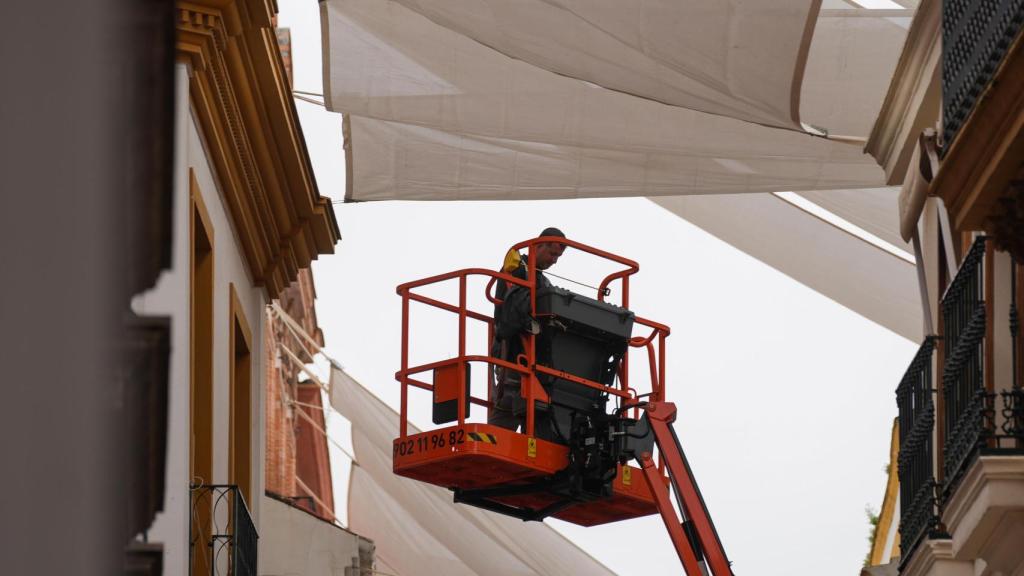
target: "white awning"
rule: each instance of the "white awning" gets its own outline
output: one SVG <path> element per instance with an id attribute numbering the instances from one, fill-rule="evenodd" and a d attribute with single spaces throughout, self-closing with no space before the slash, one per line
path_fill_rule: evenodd
<path id="1" fill-rule="evenodd" d="M 850 309 L 908 339 L 918 342 L 924 334 L 914 265 L 773 195 L 678 196 L 651 200 L 713 235 Z"/>
<path id="2" fill-rule="evenodd" d="M 376 556 L 399 576 L 472 576 L 538 576 L 554 574 L 579 574 L 610 576 L 615 574 L 553 529 L 542 523 L 529 523 L 464 505 L 453 505 L 451 491 L 392 474 L 392 440 L 398 436 L 399 415 L 338 367 L 332 367 L 330 388 L 332 406 L 352 423 L 352 436 L 356 459 L 350 481 L 348 520 L 350 529 L 374 542 Z M 410 426 L 411 433 L 419 432 Z"/>
<path id="3" fill-rule="evenodd" d="M 798 195 L 808 200 L 886 242 L 905 251 L 909 256 L 913 250 L 901 235 L 898 214 L 898 199 L 900 192 L 899 186 L 867 189 L 815 191 L 800 192 Z"/>
<path id="4" fill-rule="evenodd" d="M 913 265 L 860 238 L 763 193 L 700 201 L 695 196 L 744 193 L 795 192 L 897 248 L 906 249 L 897 232 L 895 193 L 885 187 L 883 170 L 861 149 L 887 88 L 905 37 L 910 11 L 819 7 L 815 0 L 700 0 L 629 3 L 558 0 L 326 0 L 320 4 L 324 42 L 325 102 L 329 110 L 345 113 L 348 200 L 468 200 L 648 196 L 686 219 L 861 314 L 912 340 L 922 333 Z M 684 39 L 678 30 L 700 29 Z"/>
<path id="5" fill-rule="evenodd" d="M 729 1 L 713 0 L 677 2 L 658 0 L 611 1 L 567 0 L 397 0 L 404 8 L 433 22 L 452 39 L 457 34 L 492 51 L 540 69 L 649 100 L 768 125 L 799 129 L 799 87 L 820 0 Z M 451 62 L 451 54 L 423 54 L 415 59 Z M 419 18 L 396 15 L 396 8 L 378 5 L 404 24 Z M 415 36 L 410 30 L 401 32 L 407 37 Z"/>
<path id="6" fill-rule="evenodd" d="M 544 198 L 696 194 L 870 187 L 881 185 L 882 171 L 856 144 L 813 137 L 801 132 L 775 129 L 747 122 L 744 114 L 728 117 L 660 103 L 550 71 L 512 57 L 435 22 L 399 2 L 384 0 L 329 0 L 321 5 L 325 32 L 325 96 L 327 109 L 347 113 L 350 172 L 348 200 Z M 837 16 L 820 18 L 809 57 L 803 91 L 807 121 L 846 136 L 867 134 L 888 81 L 906 31 L 886 18 Z M 762 35 L 784 45 L 793 26 L 765 26 Z M 682 3 L 690 13 L 707 2 Z M 796 67 L 797 61 L 781 61 L 779 68 Z M 728 29 L 715 32 L 728 38 Z M 788 96 L 796 99 L 797 85 Z"/>

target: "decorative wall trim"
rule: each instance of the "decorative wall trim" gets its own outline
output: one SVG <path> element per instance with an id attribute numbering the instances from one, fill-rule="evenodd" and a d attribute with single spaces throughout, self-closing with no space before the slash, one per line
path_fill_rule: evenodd
<path id="1" fill-rule="evenodd" d="M 909 561 L 900 571 L 900 576 L 975 576 L 973 563 L 968 561 L 959 561 L 954 558 L 952 541 L 948 539 L 927 539 L 917 548 Z"/>
<path id="2" fill-rule="evenodd" d="M 259 393 L 254 362 L 256 357 L 251 330 L 234 283 L 229 283 L 229 316 L 228 320 L 229 342 L 229 481 L 238 486 L 247 502 L 255 504 L 254 480 L 256 476 L 255 469 L 259 464 L 253 459 L 253 426 L 256 412 L 252 401 Z"/>
<path id="3" fill-rule="evenodd" d="M 995 519 L 1010 513 L 1021 514 L 1024 510 L 1024 456 L 1013 455 L 1009 456 L 981 456 L 975 461 L 951 499 L 947 503 L 942 519 L 953 538 L 953 552 L 959 557 L 973 557 L 980 553 L 981 543 L 991 537 L 991 529 L 998 523 Z"/>
<path id="4" fill-rule="evenodd" d="M 272 300 L 297 276 L 298 270 L 307 266 L 320 254 L 331 253 L 340 235 L 330 199 L 319 195 L 272 24 L 273 0 L 200 0 L 177 3 L 177 59 L 191 64 L 189 88 L 192 108 L 207 147 L 206 153 L 213 167 L 253 282 L 264 287 Z"/>
<path id="5" fill-rule="evenodd" d="M 899 459 L 899 420 L 897 419 L 893 425 L 890 444 L 890 455 L 887 473 L 887 483 L 878 522 L 876 526 L 869 555 L 869 564 L 875 566 L 888 563 L 892 556 L 899 556 L 899 535 L 897 531 L 889 557 L 885 556 L 886 546 L 890 531 L 898 527 L 899 521 L 895 514 L 899 491 L 898 463 Z"/>
<path id="6" fill-rule="evenodd" d="M 898 185 L 903 182 L 918 136 L 925 128 L 937 126 L 941 104 L 941 0 L 922 0 L 917 9 L 891 83 L 865 148 L 866 152 L 876 159 L 885 171 L 888 185 Z"/>
<path id="7" fill-rule="evenodd" d="M 188 356 L 189 370 L 189 407 L 188 464 L 189 482 L 210 483 L 213 477 L 214 397 L 213 321 L 215 273 L 217 266 L 214 230 L 194 170 L 189 169 L 189 314 L 188 318 L 189 340 Z M 212 521 L 209 510 L 200 507 L 190 519 L 190 534 L 209 533 Z M 211 571 L 209 560 L 205 554 L 190 554 L 190 573 L 201 574 Z"/>

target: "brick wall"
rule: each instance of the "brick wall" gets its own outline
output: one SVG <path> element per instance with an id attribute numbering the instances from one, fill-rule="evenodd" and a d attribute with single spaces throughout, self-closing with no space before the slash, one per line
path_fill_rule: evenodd
<path id="1" fill-rule="evenodd" d="M 282 345 L 303 360 L 308 360 L 304 351 L 310 346 L 299 340 L 280 322 L 272 322 L 268 314 L 265 340 L 267 385 L 265 466 L 266 470 L 266 490 L 329 521 L 333 519 L 333 492 L 327 441 L 322 432 L 325 426 L 319 386 L 302 382 L 309 378 L 279 350 Z M 315 291 L 311 272 L 307 269 L 300 272 L 297 280 L 280 294 L 279 305 L 322 347 L 324 338 L 317 324 L 314 305 Z M 318 407 L 312 408 L 295 405 L 293 401 Z M 303 410 L 310 419 L 303 418 L 297 410 Z"/>
<path id="2" fill-rule="evenodd" d="M 305 406 L 301 406 L 296 409 L 304 411 L 314 421 L 315 425 L 305 418 L 299 418 L 296 433 L 296 451 L 303 456 L 296 461 L 296 476 L 301 482 L 298 487 L 300 493 L 307 494 L 306 487 L 319 499 L 313 511 L 319 514 L 324 506 L 328 507 L 327 515 L 331 515 L 334 505 L 333 500 L 332 479 L 329 460 L 327 439 L 321 431 L 326 429 L 319 385 L 300 384 L 297 389 L 299 402 L 320 407 L 316 409 Z"/>
<path id="3" fill-rule="evenodd" d="M 285 339 L 280 325 L 275 326 L 268 317 L 265 321 L 269 324 L 265 333 L 265 359 L 267 379 L 265 472 L 267 490 L 281 496 L 296 495 L 295 476 L 296 467 L 294 407 L 287 404 L 287 398 L 294 398 L 293 389 L 294 380 L 290 378 L 290 371 L 286 360 L 278 356 L 278 342 Z"/>

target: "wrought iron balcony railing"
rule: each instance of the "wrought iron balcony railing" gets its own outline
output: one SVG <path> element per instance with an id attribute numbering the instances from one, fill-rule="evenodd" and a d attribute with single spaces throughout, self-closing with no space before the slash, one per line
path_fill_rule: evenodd
<path id="1" fill-rule="evenodd" d="M 896 391 L 899 414 L 899 442 L 898 471 L 900 486 L 901 515 L 899 525 L 901 556 L 904 560 L 909 559 L 913 551 L 926 536 L 937 536 L 936 531 L 939 521 L 939 516 L 934 463 L 933 436 L 935 420 L 935 409 L 932 370 L 932 360 L 936 338 L 929 335 L 922 344 L 903 377 Z"/>
<path id="2" fill-rule="evenodd" d="M 985 430 L 988 395 L 985 388 L 984 376 L 984 356 L 986 325 L 985 270 L 986 238 L 980 237 L 974 243 L 942 300 L 942 311 L 945 360 L 942 375 L 945 439 L 943 447 L 943 496 L 949 494 L 986 438 Z"/>
<path id="3" fill-rule="evenodd" d="M 1007 449 L 1017 452 L 1024 452 L 1024 389 L 1018 387 L 1000 393 L 1003 402 L 1002 411 L 1003 421 L 1001 425 L 1003 443 Z"/>
<path id="4" fill-rule="evenodd" d="M 986 278 L 986 237 L 979 237 L 971 248 L 942 301 L 945 349 L 945 363 L 943 370 L 944 427 L 942 500 L 947 501 L 978 454 L 1015 453 L 1024 449 L 1024 427 L 1021 423 L 1021 390 L 1016 382 L 1011 389 L 996 393 L 986 383 L 986 358 L 987 304 L 985 300 Z M 1016 311 L 1011 307 L 1011 326 Z M 1003 405 L 996 407 L 1000 397 Z"/>
<path id="5" fill-rule="evenodd" d="M 942 57 L 943 140 L 947 145 L 942 149 L 946 151 L 1004 58 L 1008 49 L 1024 24 L 1024 0 L 943 0 L 942 21 Z"/>
<path id="6" fill-rule="evenodd" d="M 209 572 L 210 576 L 257 576 L 257 545 L 258 535 L 242 493 L 236 485 L 199 485 L 191 487 L 190 572 L 191 576 L 202 576 L 194 572 Z"/>
<path id="7" fill-rule="evenodd" d="M 1024 382 L 1021 377 L 1024 369 L 1021 364 L 1024 345 L 1019 336 L 1019 329 L 1018 302 L 1024 300 L 1024 288 L 1018 281 L 1018 272 L 1021 266 L 1013 259 L 1011 269 L 1011 297 L 1009 309 L 1009 329 L 1011 334 L 1012 366 L 1012 386 L 1010 390 L 1001 393 L 1003 401 L 1003 430 L 1006 435 L 1015 439 L 1017 448 L 1024 449 Z"/>

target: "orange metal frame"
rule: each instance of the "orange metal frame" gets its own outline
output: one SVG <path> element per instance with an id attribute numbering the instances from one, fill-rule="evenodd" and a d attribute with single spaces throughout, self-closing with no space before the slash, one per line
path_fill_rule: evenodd
<path id="1" fill-rule="evenodd" d="M 715 576 L 732 576 L 731 567 L 679 442 L 671 426 L 676 417 L 676 406 L 670 402 L 654 402 L 645 407 L 661 455 L 668 468 L 670 481 L 675 492 L 682 516 L 682 521 L 671 503 L 663 478 L 649 454 L 641 454 L 639 458 L 646 480 L 687 575 L 694 576 L 709 573 Z M 703 558 L 699 558 L 684 529 L 687 522 L 692 526 L 695 539 Z M 704 562 L 711 572 L 702 571 L 700 566 Z"/>
<path id="2" fill-rule="evenodd" d="M 524 433 L 533 437 L 535 420 L 534 401 L 548 401 L 547 396 L 537 377 L 538 372 L 555 376 L 604 391 L 628 403 L 636 402 L 637 392 L 629 386 L 628 367 L 629 358 L 628 349 L 622 360 L 618 387 L 604 385 L 536 362 L 536 335 L 524 335 L 525 365 L 513 363 L 491 355 L 466 355 L 466 326 L 469 319 L 486 323 L 488 327 L 488 343 L 493 340 L 494 320 L 488 315 L 467 309 L 467 285 L 469 276 L 490 277 L 485 293 L 487 300 L 494 304 L 502 303 L 491 294 L 495 283 L 498 279 L 530 289 L 531 313 L 536 316 L 536 246 L 541 243 L 556 242 L 622 265 L 624 269 L 611 273 L 602 280 L 597 291 L 597 298 L 603 301 L 605 289 L 618 279 L 622 284 L 622 308 L 629 307 L 629 277 L 639 271 L 639 266 L 635 261 L 571 240 L 559 237 L 540 237 L 515 244 L 511 249 L 516 250 L 528 249 L 528 279 L 524 280 L 503 273 L 481 268 L 463 269 L 402 284 L 396 290 L 402 301 L 401 369 L 394 375 L 401 385 L 401 409 L 400 438 L 408 434 L 408 390 L 410 386 L 432 391 L 433 385 L 418 379 L 418 375 L 441 367 L 470 362 L 480 362 L 520 372 L 526 385 L 522 388 L 527 411 Z M 409 366 L 409 302 L 417 302 L 456 314 L 459 318 L 459 350 L 457 357 L 415 366 Z M 651 384 L 650 400 L 664 399 L 664 373 L 665 339 L 670 333 L 668 326 L 636 316 L 635 323 L 652 329 L 650 336 L 631 338 L 630 346 L 647 350 L 650 364 Z M 459 281 L 459 304 L 451 304 L 414 292 L 414 289 L 451 280 Z M 460 369 L 458 424 L 465 424 L 465 377 Z M 470 396 L 469 402 L 491 408 L 492 400 Z M 658 348 L 656 361 L 655 340 Z"/>
<path id="3" fill-rule="evenodd" d="M 482 268 L 463 269 L 402 284 L 395 289 L 402 300 L 401 368 L 395 375 L 401 386 L 400 413 L 400 437 L 395 440 L 396 458 L 403 443 L 424 441 L 424 433 L 408 435 L 408 391 L 410 386 L 433 392 L 433 385 L 416 378 L 422 373 L 446 366 L 458 365 L 458 425 L 450 427 L 457 432 L 466 426 L 466 401 L 491 408 L 493 400 L 466 395 L 465 365 L 470 362 L 481 362 L 519 372 L 525 385 L 521 388 L 527 406 L 523 438 L 534 438 L 535 402 L 550 400 L 536 377 L 540 372 L 601 390 L 620 399 L 621 405 L 632 410 L 634 418 L 639 418 L 640 409 L 646 411 L 659 449 L 657 463 L 652 454 L 638 455 L 645 479 L 676 548 L 687 576 L 702 575 L 700 566 L 705 560 L 713 576 L 731 576 L 732 572 L 694 479 L 671 427 L 676 415 L 675 405 L 665 401 L 665 341 L 671 332 L 668 326 L 637 316 L 633 324 L 651 328 L 650 335 L 630 338 L 629 347 L 646 349 L 651 381 L 651 391 L 642 395 L 629 385 L 629 348 L 623 355 L 618 376 L 619 387 L 604 385 L 537 362 L 535 334 L 524 335 L 524 353 L 519 364 L 489 355 L 466 355 L 467 319 L 485 322 L 488 327 L 488 351 L 493 340 L 494 320 L 491 316 L 467 309 L 467 285 L 469 276 L 490 277 L 484 295 L 493 305 L 502 303 L 491 294 L 497 280 L 530 289 L 531 315 L 537 316 L 536 246 L 542 243 L 559 243 L 619 264 L 625 267 L 604 277 L 597 290 L 597 299 L 603 301 L 606 290 L 616 280 L 621 281 L 621 307 L 629 308 L 629 278 L 640 270 L 635 261 L 563 237 L 539 237 L 513 245 L 512 250 L 528 249 L 528 278 L 523 280 L 507 274 Z M 458 355 L 452 358 L 409 367 L 409 302 L 417 302 L 459 315 Z M 457 279 L 459 286 L 458 304 L 451 304 L 414 292 L 417 288 Z M 671 502 L 665 477 L 666 467 L 683 517 L 682 523 Z M 706 560 L 699 559 L 683 528 L 686 522 L 691 523 L 697 548 Z"/>

